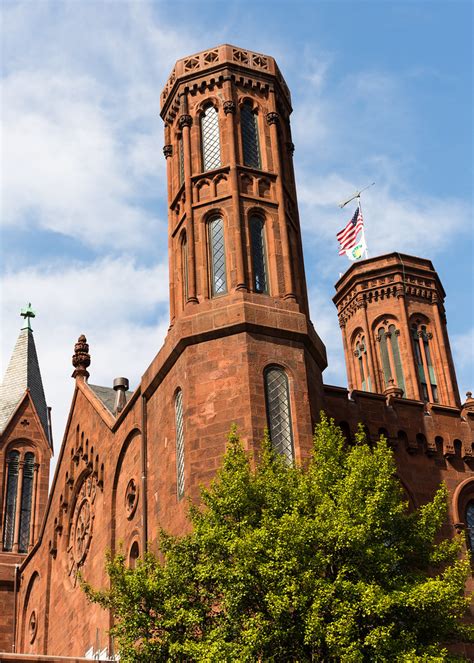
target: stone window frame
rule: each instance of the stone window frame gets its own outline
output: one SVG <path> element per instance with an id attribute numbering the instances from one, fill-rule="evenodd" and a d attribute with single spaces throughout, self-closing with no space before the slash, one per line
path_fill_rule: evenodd
<path id="1" fill-rule="evenodd" d="M 228 244 L 227 239 L 227 220 L 225 214 L 219 209 L 215 209 L 208 212 L 204 218 L 205 226 L 206 247 L 207 269 L 207 274 L 208 292 L 209 298 L 215 298 L 227 295 L 229 291 L 228 259 L 226 253 L 226 248 Z M 211 224 L 218 220 L 222 222 L 224 265 L 224 275 L 225 279 L 224 290 L 216 292 L 215 288 L 214 269 L 214 257 L 213 246 L 211 238 Z"/>
<path id="2" fill-rule="evenodd" d="M 248 235 L 250 260 L 251 276 L 252 291 L 259 294 L 270 295 L 270 289 L 269 266 L 268 256 L 267 219 L 264 211 L 259 208 L 253 208 L 248 211 L 247 216 Z M 255 259 L 252 230 L 252 223 L 255 219 L 261 222 L 261 232 L 263 251 L 263 263 L 265 287 L 259 291 L 256 286 Z"/>
<path id="3" fill-rule="evenodd" d="M 262 114 L 258 105 L 254 100 L 248 97 L 244 97 L 239 102 L 239 134 L 242 159 L 242 164 L 247 167 L 259 170 L 263 170 L 262 159 L 262 150 L 261 148 L 262 142 L 260 138 L 261 133 L 260 118 Z M 256 144 L 258 160 L 258 165 L 251 163 L 246 163 L 245 155 L 246 151 L 246 143 L 244 139 L 243 126 L 243 113 L 248 111 L 253 117 L 253 125 L 255 133 L 254 139 Z"/>
<path id="4" fill-rule="evenodd" d="M 288 425 L 290 440 L 290 453 L 280 452 L 289 464 L 295 463 L 295 446 L 293 425 L 292 404 L 292 394 L 290 374 L 286 367 L 277 363 L 270 363 L 265 366 L 263 370 L 263 378 L 266 415 L 269 435 L 273 448 L 278 452 L 272 440 L 272 423 L 270 411 L 270 403 L 267 377 L 271 371 L 278 371 L 280 375 L 284 375 L 286 390 L 286 407 L 288 411 Z"/>
<path id="5" fill-rule="evenodd" d="M 14 441 L 7 446 L 4 453 L 3 483 L 4 489 L 2 504 L 2 516 L 1 523 L 2 529 L 0 545 L 0 550 L 4 552 L 13 552 L 13 548 L 17 546 L 16 552 L 26 554 L 31 545 L 34 534 L 31 529 L 36 525 L 36 508 L 39 474 L 41 455 L 36 445 L 28 439 L 21 438 Z M 8 491 L 10 471 L 9 467 L 9 455 L 18 452 L 18 461 L 16 478 L 13 521 L 11 546 L 6 546 L 5 542 L 6 532 L 5 528 L 6 516 L 6 510 L 9 504 Z M 24 482 L 25 478 L 25 472 L 28 467 L 28 461 L 27 456 L 32 458 L 31 468 L 32 472 L 31 476 L 26 478 L 31 480 L 31 488 L 29 501 L 26 510 L 23 505 L 25 492 Z M 20 537 L 26 516 L 28 523 L 28 532 L 27 543 L 20 548 Z"/>
<path id="6" fill-rule="evenodd" d="M 185 306 L 189 297 L 189 254 L 187 234 L 186 229 L 183 229 L 179 238 L 179 243 L 180 273 L 182 284 L 182 293 L 183 309 Z"/>
<path id="7" fill-rule="evenodd" d="M 435 371 L 436 351 L 433 341 L 434 335 L 433 327 L 431 321 L 426 315 L 419 313 L 415 313 L 410 316 L 409 323 L 409 334 L 413 349 L 415 362 L 415 374 L 420 390 L 420 394 L 424 402 L 439 403 L 439 389 Z M 433 357 L 433 351 L 435 351 L 435 357 Z"/>
<path id="8" fill-rule="evenodd" d="M 379 347 L 376 353 L 376 358 L 378 365 L 377 369 L 380 376 L 380 383 L 386 387 L 390 385 L 390 379 L 393 379 L 395 385 L 399 388 L 403 390 L 404 397 L 406 393 L 406 386 L 400 344 L 400 324 L 398 318 L 392 314 L 384 314 L 383 316 L 379 316 L 372 326 L 373 335 L 375 342 Z"/>
<path id="9" fill-rule="evenodd" d="M 201 172 L 203 173 L 212 171 L 222 167 L 223 160 L 222 153 L 222 147 L 223 143 L 222 138 L 222 129 L 219 108 L 217 103 L 213 100 L 209 98 L 203 105 L 198 114 L 199 116 L 199 136 L 200 154 Z M 206 114 L 211 108 L 214 110 L 217 123 L 217 132 L 219 147 L 219 164 L 212 164 L 212 167 L 206 167 L 207 158 L 205 151 L 205 146 L 204 135 L 205 131 L 204 124 L 206 120 Z"/>
<path id="10" fill-rule="evenodd" d="M 185 461 L 186 455 L 185 451 L 184 418 L 183 391 L 181 387 L 177 387 L 174 393 L 173 401 L 174 405 L 175 421 L 175 435 L 176 457 L 176 490 L 177 500 L 181 501 L 185 494 Z"/>
<path id="11" fill-rule="evenodd" d="M 370 374 L 367 346 L 366 334 L 362 328 L 358 327 L 352 334 L 351 342 L 351 346 L 354 359 L 356 380 L 360 390 L 366 392 L 372 391 L 372 377 Z"/>

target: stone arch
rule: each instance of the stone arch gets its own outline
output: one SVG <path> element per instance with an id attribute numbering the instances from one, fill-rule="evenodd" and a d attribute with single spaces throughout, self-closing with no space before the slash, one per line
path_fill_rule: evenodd
<path id="1" fill-rule="evenodd" d="M 24 597 L 23 607 L 21 613 L 21 632 L 20 643 L 21 651 L 24 652 L 29 650 L 29 646 L 37 639 L 37 631 L 33 634 L 27 634 L 27 630 L 29 625 L 29 620 L 31 609 L 36 607 L 37 624 L 38 624 L 40 613 L 39 606 L 32 606 L 30 603 L 30 599 L 34 588 L 39 581 L 40 577 L 39 573 L 35 570 L 30 577 Z"/>
<path id="2" fill-rule="evenodd" d="M 125 501 L 126 497 L 126 488 L 129 482 L 132 477 L 122 477 L 122 471 L 128 451 L 133 442 L 141 436 L 141 432 L 138 428 L 134 428 L 127 436 L 121 447 L 118 457 L 115 469 L 112 487 L 111 530 L 111 534 L 110 547 L 113 555 L 115 553 L 117 541 L 117 515 L 118 505 L 122 499 Z M 136 475 L 135 480 L 139 489 L 139 468 L 136 468 Z M 125 484 L 120 488 L 123 488 L 123 496 L 119 491 L 119 484 Z"/>

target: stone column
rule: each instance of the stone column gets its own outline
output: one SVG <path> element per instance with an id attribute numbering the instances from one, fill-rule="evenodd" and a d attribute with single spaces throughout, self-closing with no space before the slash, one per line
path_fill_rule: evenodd
<path id="1" fill-rule="evenodd" d="M 24 459 L 19 464 L 19 472 L 17 488 L 17 494 L 15 514 L 15 519 L 14 534 L 12 550 L 14 552 L 18 552 L 19 548 L 20 523 L 21 515 L 22 489 L 23 491 L 24 465 Z"/>
<path id="2" fill-rule="evenodd" d="M 169 282 L 170 304 L 170 327 L 174 325 L 176 305 L 175 298 L 175 269 L 174 260 L 173 241 L 172 237 L 173 229 L 172 227 L 173 217 L 171 210 L 169 208 L 168 213 L 168 244 L 169 266 Z M 168 200 L 172 201 L 172 171 L 171 173 L 172 162 L 171 158 L 173 154 L 173 148 L 169 141 L 169 128 L 165 127 L 165 140 L 167 141 L 162 150 L 166 160 L 168 189 Z"/>
<path id="3" fill-rule="evenodd" d="M 184 159 L 185 202 L 186 221 L 188 248 L 188 302 L 198 303 L 196 288 L 196 271 L 194 223 L 192 205 L 192 178 L 191 143 L 190 131 L 192 123 L 192 118 L 188 113 L 186 92 L 181 95 L 181 114 L 179 120 L 179 127 L 182 132 Z"/>
<path id="4" fill-rule="evenodd" d="M 399 303 L 400 319 L 400 335 L 403 341 L 403 348 L 405 349 L 408 362 L 403 361 L 403 354 L 401 355 L 402 359 L 402 365 L 404 368 L 404 375 L 407 388 L 407 392 L 404 396 L 418 400 L 422 400 L 418 381 L 416 373 L 417 369 L 411 338 L 411 334 L 406 307 L 404 285 L 397 286 L 396 296 Z"/>

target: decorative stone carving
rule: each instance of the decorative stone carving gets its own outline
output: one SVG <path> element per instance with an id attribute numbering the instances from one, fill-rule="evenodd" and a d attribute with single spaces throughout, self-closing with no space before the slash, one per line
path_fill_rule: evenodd
<path id="1" fill-rule="evenodd" d="M 127 486 L 125 493 L 125 511 L 129 520 L 132 519 L 136 511 L 138 503 L 139 491 L 138 484 L 134 478 L 131 478 Z"/>
<path id="2" fill-rule="evenodd" d="M 192 123 L 192 119 L 191 115 L 185 113 L 180 116 L 178 121 L 178 125 L 181 130 L 184 127 L 191 127 Z"/>
<path id="3" fill-rule="evenodd" d="M 279 114 L 276 112 L 271 112 L 267 113 L 266 118 L 268 125 L 277 124 L 279 121 Z"/>
<path id="4" fill-rule="evenodd" d="M 29 641 L 32 645 L 36 638 L 37 633 L 38 623 L 37 615 L 35 610 L 33 610 L 30 615 L 28 622 L 28 629 Z"/>
<path id="5" fill-rule="evenodd" d="M 72 375 L 73 378 L 80 377 L 87 379 L 89 376 L 87 369 L 90 365 L 91 359 L 89 352 L 89 347 L 85 335 L 80 335 L 74 347 L 74 354 L 72 358 L 72 363 L 75 369 Z"/>
<path id="6" fill-rule="evenodd" d="M 78 572 L 85 562 L 89 549 L 92 537 L 94 516 L 94 506 L 97 490 L 97 478 L 91 474 L 84 478 L 76 499 L 75 505 L 69 525 L 69 537 L 67 547 L 67 551 L 68 559 L 67 563 L 68 573 L 72 586 L 76 587 Z"/>
<path id="7" fill-rule="evenodd" d="M 236 106 L 234 102 L 230 100 L 226 100 L 228 101 L 224 101 L 223 107 L 225 115 L 231 114 L 235 114 L 236 110 Z"/>
<path id="8" fill-rule="evenodd" d="M 163 147 L 163 153 L 166 159 L 169 157 L 171 157 L 173 153 L 173 148 L 171 144 L 168 144 Z"/>

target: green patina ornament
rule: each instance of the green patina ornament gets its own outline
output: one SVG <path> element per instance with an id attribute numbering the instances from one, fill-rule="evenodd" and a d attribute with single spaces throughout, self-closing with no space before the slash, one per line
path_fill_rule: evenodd
<path id="1" fill-rule="evenodd" d="M 25 308 L 21 309 L 21 311 L 20 315 L 25 318 L 25 323 L 22 329 L 32 329 L 31 326 L 30 319 L 35 317 L 35 313 L 33 309 L 32 310 L 31 301 Z"/>

